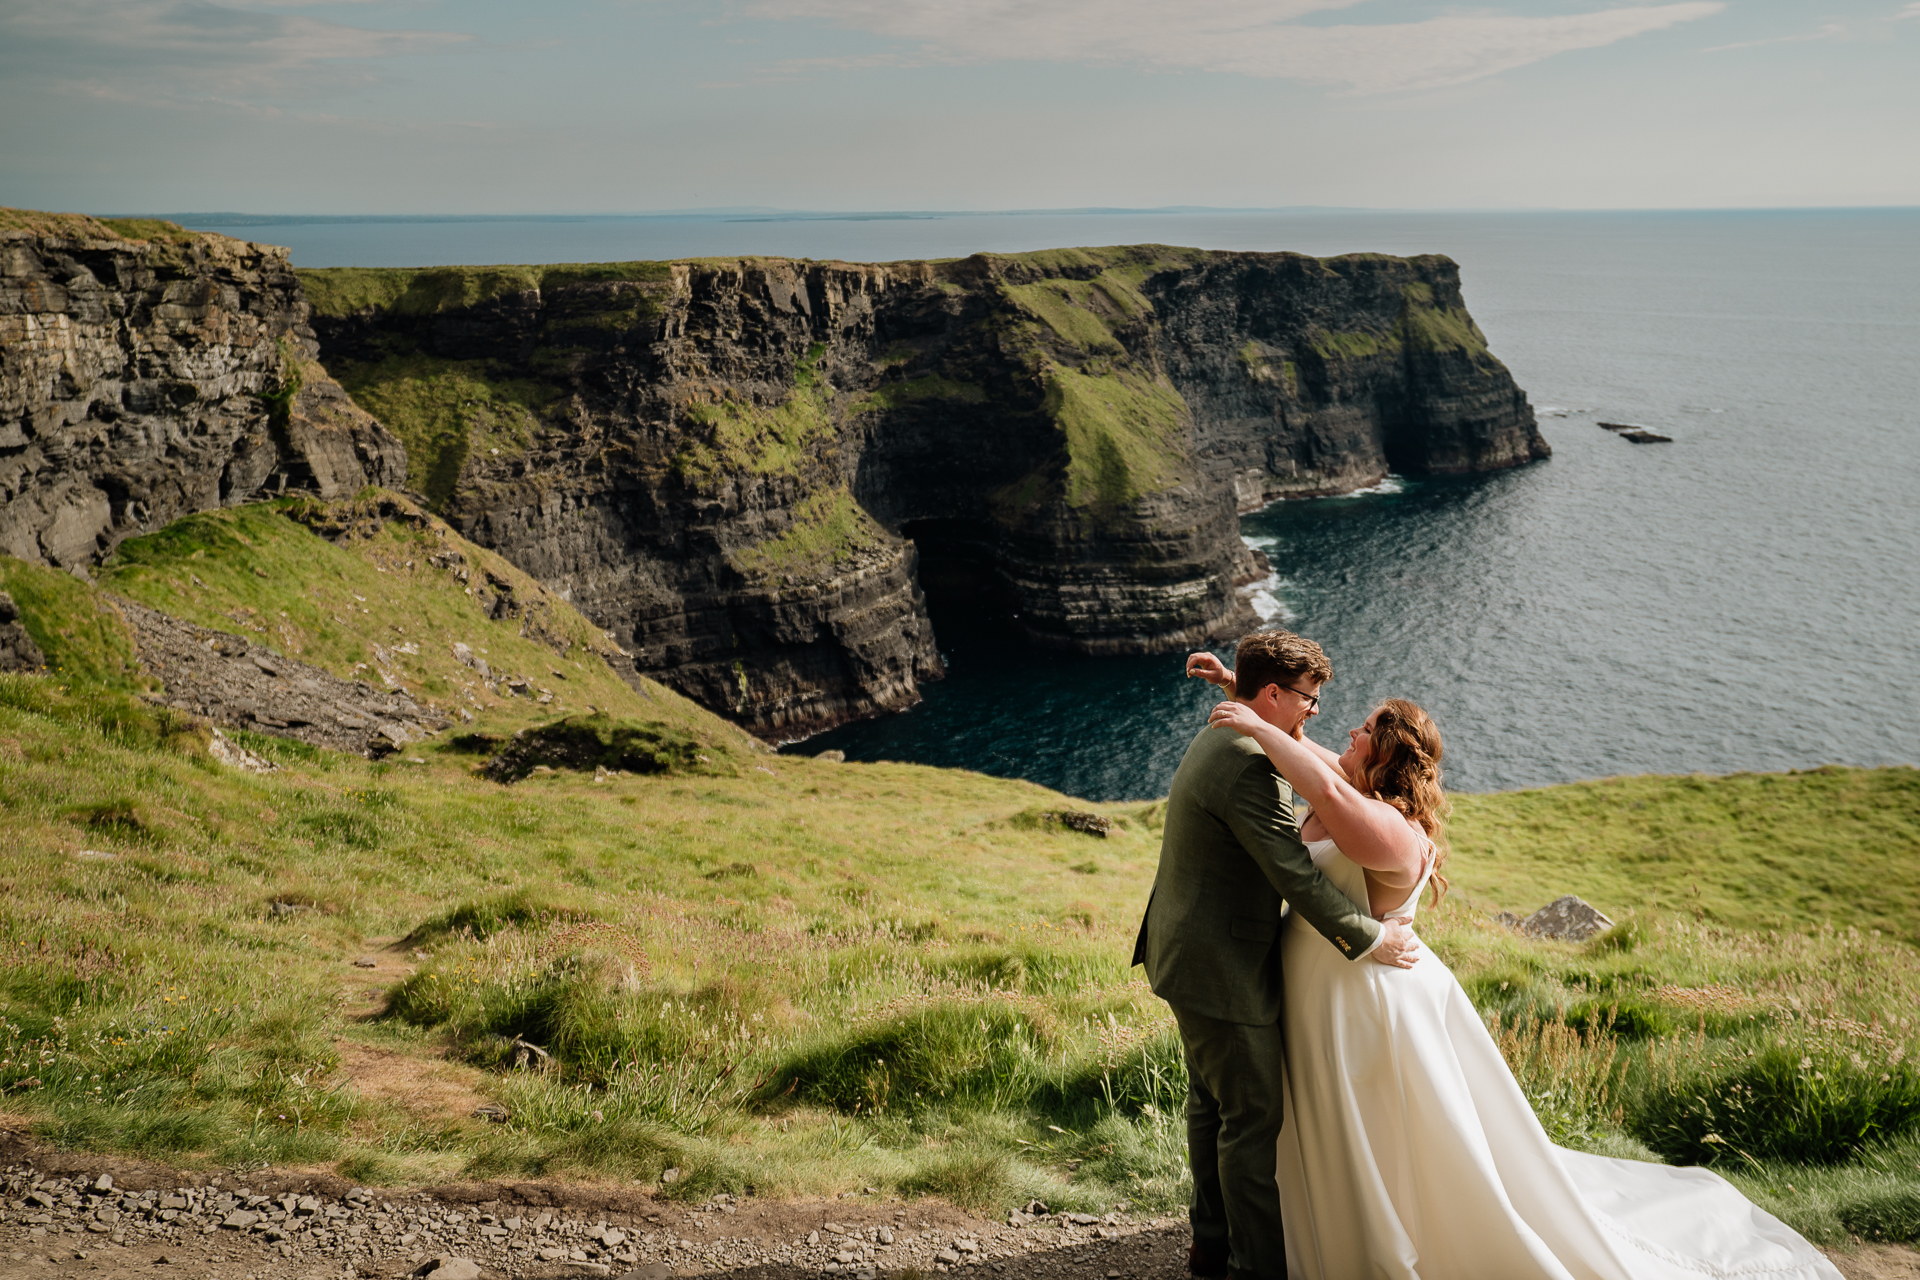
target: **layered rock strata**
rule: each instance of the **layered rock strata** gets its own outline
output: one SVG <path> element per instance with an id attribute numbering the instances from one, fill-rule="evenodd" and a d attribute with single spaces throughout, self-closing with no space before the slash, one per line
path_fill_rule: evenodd
<path id="1" fill-rule="evenodd" d="M 1547 455 L 1526 401 L 1463 308 L 1456 265 L 1445 258 L 1222 253 L 1144 247 L 870 265 L 761 259 L 522 268 L 303 271 L 328 368 L 409 446 L 412 481 L 456 527 L 553 586 L 633 652 L 637 666 L 768 736 L 793 736 L 905 704 L 941 669 L 925 599 L 1009 621 L 1031 642 L 1096 654 L 1166 650 L 1239 633 L 1254 621 L 1237 588 L 1263 571 L 1237 537 L 1237 512 L 1278 496 L 1347 490 L 1397 471 L 1450 473 L 1503 468 Z"/>
<path id="2" fill-rule="evenodd" d="M 296 490 L 331 497 L 405 480 L 405 454 L 398 441 L 352 401 L 318 366 L 304 296 L 282 249 L 186 232 L 162 223 L 119 223 L 0 210 L 0 551 L 30 560 L 84 571 L 126 536 L 162 527 L 182 515 Z"/>

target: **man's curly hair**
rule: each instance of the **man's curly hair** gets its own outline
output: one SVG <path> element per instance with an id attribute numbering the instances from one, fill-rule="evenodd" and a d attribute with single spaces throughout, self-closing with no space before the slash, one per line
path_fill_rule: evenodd
<path id="1" fill-rule="evenodd" d="M 1329 681 L 1333 674 L 1330 662 L 1318 643 L 1285 630 L 1275 629 L 1248 634 L 1240 642 L 1235 655 L 1234 692 L 1239 699 L 1250 701 L 1268 685 L 1294 686 L 1304 679 L 1318 683 Z"/>

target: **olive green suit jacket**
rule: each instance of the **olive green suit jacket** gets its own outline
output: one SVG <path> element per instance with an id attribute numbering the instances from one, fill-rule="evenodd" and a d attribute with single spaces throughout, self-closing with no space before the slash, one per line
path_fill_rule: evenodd
<path id="1" fill-rule="evenodd" d="M 1314 866 L 1298 832 L 1291 788 L 1254 740 L 1220 727 L 1203 729 L 1190 745 L 1174 777 L 1167 803 L 1160 861 L 1132 963 L 1144 965 L 1153 992 L 1173 1006 L 1222 1021 L 1253 1025 L 1276 1023 L 1283 1005 L 1279 954 L 1285 910 L 1302 918 L 1351 960 L 1367 953 L 1378 941 L 1382 928 Z"/>

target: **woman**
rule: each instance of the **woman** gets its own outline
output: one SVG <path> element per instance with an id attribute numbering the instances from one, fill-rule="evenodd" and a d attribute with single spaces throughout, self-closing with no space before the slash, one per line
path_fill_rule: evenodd
<path id="1" fill-rule="evenodd" d="M 1807 1242 L 1708 1170 L 1603 1158 L 1551 1145 L 1478 1014 L 1449 969 L 1431 954 L 1410 970 L 1348 962 L 1309 929 L 1291 929 L 1284 942 L 1286 1089 L 1278 1168 L 1290 1278 L 1344 1280 L 1359 1277 L 1624 1280 L 1741 1277 L 1746 1280 L 1839 1280 L 1840 1273 Z M 1413 703 L 1394 698 L 1374 709 L 1341 756 L 1270 726 L 1240 701 L 1221 702 L 1209 721 L 1255 739 L 1311 810 L 1300 831 L 1317 866 L 1355 901 L 1379 916 L 1414 914 L 1422 888 L 1433 882 L 1443 855 L 1440 737 L 1429 716 Z M 1231 675 L 1210 655 L 1196 654 L 1188 671 L 1232 690 Z"/>

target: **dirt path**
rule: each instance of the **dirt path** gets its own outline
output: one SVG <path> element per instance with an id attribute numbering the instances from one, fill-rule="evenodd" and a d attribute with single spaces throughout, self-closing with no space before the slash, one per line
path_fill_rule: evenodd
<path id="1" fill-rule="evenodd" d="M 727 1275 L 762 1280 L 869 1280 L 973 1272 L 982 1280 L 1184 1280 L 1188 1230 L 1183 1216 L 1050 1214 L 1043 1207 L 994 1221 L 940 1202 L 857 1194 L 830 1201 L 739 1200 L 723 1195 L 697 1206 L 664 1199 L 643 1190 L 542 1183 L 479 1183 L 400 1191 L 358 1188 L 327 1174 L 207 1177 L 124 1160 L 38 1151 L 14 1134 L 0 1133 L 0 1158 L 11 1161 L 0 1182 L 0 1276 L 179 1276 L 230 1280 L 390 1280 L 439 1271 L 444 1280 L 607 1276 L 646 1280 Z M 1920 1252 L 1903 1247 L 1871 1246 L 1831 1256 L 1848 1280 L 1920 1280 Z"/>

